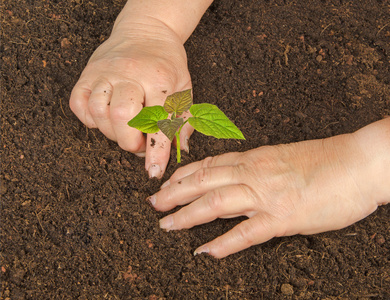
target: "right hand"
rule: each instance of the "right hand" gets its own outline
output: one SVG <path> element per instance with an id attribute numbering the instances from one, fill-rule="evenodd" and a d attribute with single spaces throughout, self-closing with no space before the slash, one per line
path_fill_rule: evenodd
<path id="1" fill-rule="evenodd" d="M 374 156 L 360 145 L 368 141 L 367 136 L 376 133 L 374 124 L 359 141 L 356 134 L 345 134 L 322 140 L 313 140 L 277 146 L 265 146 L 241 153 L 228 153 L 192 163 L 178 169 L 157 193 L 147 199 L 159 211 L 168 211 L 178 206 L 184 207 L 160 220 L 160 227 L 168 231 L 186 229 L 212 221 L 218 218 L 248 217 L 229 231 L 195 250 L 195 254 L 207 253 L 217 258 L 221 258 L 254 245 L 262 243 L 274 237 L 287 236 L 298 234 L 308 235 L 346 227 L 362 219 L 375 211 L 378 205 L 390 202 L 390 191 L 388 181 L 390 154 L 387 141 L 378 141 L 383 147 L 376 147 Z"/>
<path id="2" fill-rule="evenodd" d="M 115 25 L 112 33 L 108 40 L 98 47 L 91 57 L 80 78 L 74 87 L 70 99 L 70 107 L 79 119 L 89 128 L 98 128 L 105 136 L 114 141 L 123 149 L 145 158 L 145 165 L 150 177 L 162 178 L 170 156 L 170 140 L 160 132 L 153 134 L 148 134 L 146 139 L 142 132 L 128 126 L 127 122 L 135 116 L 145 106 L 163 105 L 167 96 L 175 92 L 184 90 L 192 87 L 190 75 L 188 70 L 186 53 L 181 40 L 172 30 L 162 23 L 152 19 L 150 20 L 145 19 L 140 22 L 125 22 Z M 193 131 L 192 127 L 187 124 L 183 128 L 180 135 L 184 151 L 188 151 L 188 140 Z"/>

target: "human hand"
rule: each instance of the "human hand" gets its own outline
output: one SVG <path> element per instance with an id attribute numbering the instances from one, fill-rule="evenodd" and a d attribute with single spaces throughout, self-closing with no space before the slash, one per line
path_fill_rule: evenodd
<path id="1" fill-rule="evenodd" d="M 195 250 L 195 254 L 206 253 L 221 258 L 254 245 L 262 243 L 274 237 L 287 236 L 298 234 L 313 234 L 326 231 L 340 229 L 362 219 L 374 211 L 378 205 L 376 200 L 384 195 L 376 195 L 373 180 L 373 166 L 363 152 L 352 133 L 322 140 L 314 140 L 285 145 L 262 147 L 242 153 L 230 153 L 210 158 L 184 166 L 176 171 L 157 193 L 147 199 L 158 211 L 167 211 L 179 205 L 188 205 L 160 220 L 160 227 L 168 231 L 188 228 L 211 221 L 217 218 L 230 218 L 244 215 L 249 218 L 221 236 Z"/>
<path id="2" fill-rule="evenodd" d="M 141 21 L 137 20 L 116 23 L 110 38 L 101 45 L 92 55 L 78 82 L 73 89 L 70 99 L 70 107 L 79 119 L 89 128 L 98 128 L 105 136 L 114 141 L 123 149 L 142 157 L 146 156 L 145 165 L 150 177 L 162 177 L 170 156 L 170 140 L 160 132 L 153 134 L 148 134 L 146 138 L 141 132 L 128 126 L 127 122 L 135 116 L 144 106 L 163 105 L 167 96 L 176 92 L 191 88 L 191 80 L 187 65 L 186 53 L 181 40 L 171 29 L 157 20 L 145 18 Z M 182 148 L 188 152 L 188 140 L 193 131 L 192 127 L 186 124 L 181 131 Z"/>

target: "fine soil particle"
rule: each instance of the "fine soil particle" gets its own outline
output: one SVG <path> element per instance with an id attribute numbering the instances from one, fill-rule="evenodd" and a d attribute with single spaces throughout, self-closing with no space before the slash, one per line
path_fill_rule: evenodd
<path id="1" fill-rule="evenodd" d="M 282 284 L 281 289 L 282 294 L 285 295 L 292 295 L 294 294 L 294 290 L 292 285 L 288 284 Z"/>
<path id="2" fill-rule="evenodd" d="M 122 150 L 98 131 L 88 129 L 69 111 L 68 100 L 72 89 L 93 51 L 109 36 L 114 21 L 124 4 L 124 0 L 18 1 L 4 0 L 2 8 L 2 43 L 0 47 L 2 60 L 1 107 L 2 116 L 1 179 L 1 272 L 1 299 L 390 299 L 389 226 L 390 206 L 383 206 L 367 218 L 343 230 L 314 235 L 277 238 L 220 260 L 204 255 L 193 256 L 193 251 L 200 245 L 222 234 L 244 219 L 223 219 L 188 230 L 167 233 L 159 229 L 158 221 L 164 214 L 155 211 L 146 200 L 177 168 L 174 149 L 163 181 L 149 180 L 144 168 L 144 160 Z M 183 165 L 210 156 L 233 151 L 244 151 L 260 146 L 323 138 L 353 131 L 390 114 L 390 6 L 387 0 L 346 1 L 332 0 L 295 1 L 215 0 L 186 44 L 195 102 L 216 104 L 243 132 L 247 141 L 219 140 L 194 133 L 190 141 L 190 154 L 183 153 Z"/>
<path id="3" fill-rule="evenodd" d="M 153 147 L 154 147 L 156 142 L 155 139 L 151 138 L 151 142 L 150 146 Z"/>

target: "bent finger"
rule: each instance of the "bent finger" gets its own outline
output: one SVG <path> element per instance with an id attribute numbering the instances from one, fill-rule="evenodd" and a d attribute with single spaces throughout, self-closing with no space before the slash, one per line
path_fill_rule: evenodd
<path id="1" fill-rule="evenodd" d="M 143 107 L 144 99 L 144 93 L 142 87 L 136 82 L 130 82 L 122 82 L 115 84 L 111 99 L 110 110 L 110 117 L 113 129 L 115 133 L 118 145 L 123 149 L 130 152 L 142 155 L 146 148 L 145 143 L 145 137 L 142 132 L 127 125 L 128 121 L 135 117 Z"/>
<path id="2" fill-rule="evenodd" d="M 97 126 L 89 112 L 88 106 L 88 102 L 91 92 L 91 90 L 81 83 L 77 83 L 72 90 L 69 102 L 69 105 L 72 111 L 79 119 L 83 124 L 90 128 L 96 128 Z"/>
<path id="3" fill-rule="evenodd" d="M 111 123 L 110 116 L 110 106 L 113 88 L 109 82 L 105 80 L 98 80 L 93 84 L 91 93 L 89 97 L 88 105 L 88 109 L 95 123 L 101 132 L 107 137 L 112 140 L 116 141 L 117 139 Z"/>
<path id="4" fill-rule="evenodd" d="M 160 220 L 160 228 L 167 230 L 177 230 L 186 228 L 190 228 L 194 226 L 210 222 L 220 217 L 232 215 L 242 215 L 251 216 L 254 212 L 255 207 L 248 187 L 244 185 L 231 185 L 221 188 L 212 190 L 190 204 L 184 207 L 175 213 L 167 216 Z"/>

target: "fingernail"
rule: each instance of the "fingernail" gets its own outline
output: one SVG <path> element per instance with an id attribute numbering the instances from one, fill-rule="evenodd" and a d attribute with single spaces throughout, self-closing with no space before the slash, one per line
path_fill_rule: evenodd
<path id="1" fill-rule="evenodd" d="M 161 170 L 160 166 L 156 164 L 152 164 L 149 168 L 149 177 L 151 178 L 155 177 L 160 178 L 161 174 Z"/>
<path id="2" fill-rule="evenodd" d="M 160 188 L 161 189 L 162 189 L 170 185 L 170 180 L 168 180 L 162 184 Z"/>
<path id="3" fill-rule="evenodd" d="M 198 248 L 194 251 L 194 256 L 195 256 L 202 253 L 208 253 L 210 252 L 209 248 L 205 246 L 202 246 Z"/>
<path id="4" fill-rule="evenodd" d="M 156 203 L 156 196 L 154 195 L 151 196 L 146 199 L 153 207 Z"/>
<path id="5" fill-rule="evenodd" d="M 188 154 L 189 152 L 189 139 L 186 135 L 184 143 L 184 149 Z"/>
<path id="6" fill-rule="evenodd" d="M 142 158 L 146 156 L 146 153 L 145 152 L 142 152 L 138 153 L 134 153 L 137 157 L 141 157 Z"/>
<path id="7" fill-rule="evenodd" d="M 169 216 L 165 217 L 159 221 L 160 228 L 165 230 L 168 231 L 172 228 L 173 224 L 173 218 L 170 214 Z"/>

